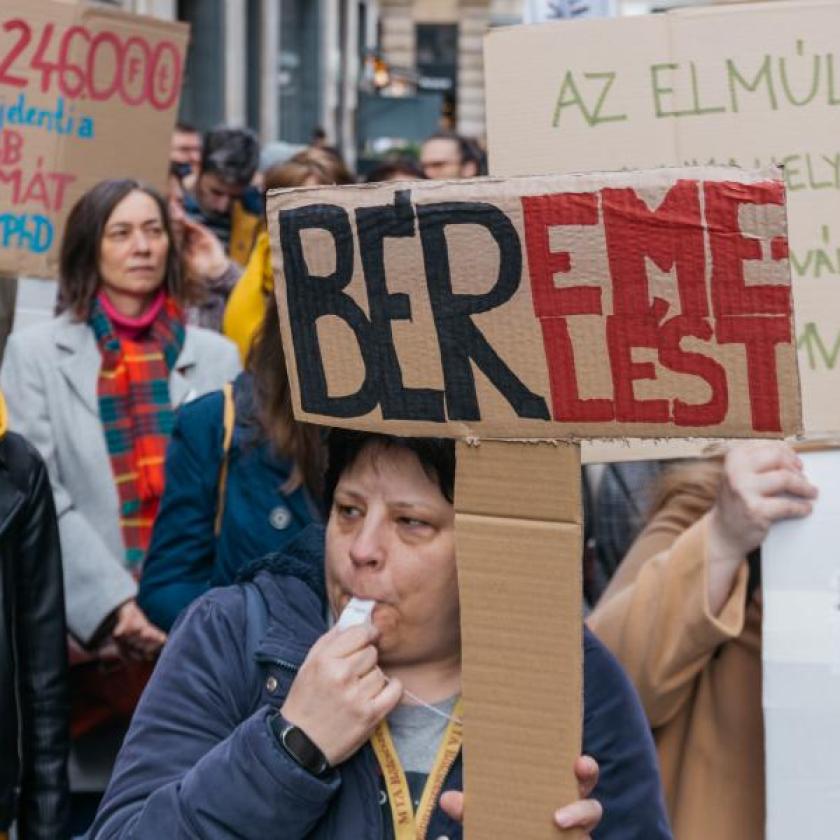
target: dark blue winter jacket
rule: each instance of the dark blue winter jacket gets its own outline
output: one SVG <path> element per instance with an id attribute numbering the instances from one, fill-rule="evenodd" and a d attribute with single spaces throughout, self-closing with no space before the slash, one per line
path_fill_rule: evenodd
<path id="1" fill-rule="evenodd" d="M 143 570 L 138 597 L 140 607 L 154 624 L 168 631 L 184 608 L 212 587 L 232 584 L 242 564 L 279 550 L 309 524 L 320 521 L 321 514 L 308 492 L 302 486 L 287 495 L 281 490 L 293 467 L 292 460 L 275 455 L 268 442 L 260 439 L 254 419 L 253 393 L 251 375 L 243 372 L 234 383 L 235 423 L 229 454 L 223 518 L 218 539 L 214 533 L 223 450 L 223 395 L 220 390 L 192 401 L 179 410 L 166 456 L 164 491 Z"/>
<path id="2" fill-rule="evenodd" d="M 137 709 L 89 839 L 180 840 L 184 838 L 310 840 L 379 840 L 383 835 L 377 768 L 371 748 L 367 745 L 323 779 L 300 768 L 280 746 L 268 724 L 268 717 L 282 704 L 296 672 L 312 644 L 326 631 L 323 583 L 323 528 L 312 526 L 287 546 L 287 554 L 265 558 L 250 569 L 268 607 L 268 620 L 259 642 L 246 621 L 244 586 L 217 589 L 197 601 L 178 622 Z M 594 837 L 612 840 L 660 840 L 671 837 L 664 810 L 653 743 L 637 697 L 618 664 L 592 634 L 584 630 L 584 752 L 598 760 L 601 775 L 594 795 L 604 806 L 604 818 Z M 461 838 L 461 829 L 438 808 L 426 836 Z M 444 783 L 444 789 L 461 789 L 462 767 L 459 757 Z M 255 637 L 249 653 L 248 634 Z"/>

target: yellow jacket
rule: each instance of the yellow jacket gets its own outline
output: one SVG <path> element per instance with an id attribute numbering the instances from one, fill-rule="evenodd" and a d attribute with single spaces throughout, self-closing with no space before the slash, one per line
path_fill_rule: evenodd
<path id="1" fill-rule="evenodd" d="M 235 201 L 232 206 L 231 217 L 231 230 L 228 251 L 230 258 L 240 265 L 246 265 L 248 261 L 259 235 L 264 235 L 265 225 L 262 217 L 245 209 L 240 201 Z"/>
<path id="2" fill-rule="evenodd" d="M 230 294 L 224 314 L 222 328 L 224 334 L 236 344 L 244 364 L 255 334 L 263 320 L 266 304 L 273 294 L 274 283 L 270 255 L 270 244 L 268 234 L 263 231 L 258 237 L 244 272 Z"/>

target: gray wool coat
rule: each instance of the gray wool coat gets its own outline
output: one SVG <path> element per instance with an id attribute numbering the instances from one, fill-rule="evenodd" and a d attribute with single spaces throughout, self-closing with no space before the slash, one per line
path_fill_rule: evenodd
<path id="1" fill-rule="evenodd" d="M 74 321 L 68 312 L 10 335 L 0 371 L 0 385 L 7 399 L 10 428 L 24 435 L 40 452 L 47 465 L 57 510 L 63 562 L 68 629 L 85 645 L 114 609 L 136 595 L 137 585 L 124 564 L 124 546 L 119 523 L 119 503 L 98 408 L 97 383 L 102 360 L 93 332 L 86 323 Z M 173 409 L 203 393 L 218 389 L 238 374 L 241 365 L 236 347 L 222 336 L 200 328 L 188 326 L 182 351 L 170 376 L 169 387 Z"/>

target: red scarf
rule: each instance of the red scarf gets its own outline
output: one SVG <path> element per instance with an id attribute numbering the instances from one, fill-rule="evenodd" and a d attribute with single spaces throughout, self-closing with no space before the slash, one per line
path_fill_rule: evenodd
<path id="1" fill-rule="evenodd" d="M 185 334 L 183 313 L 175 302 L 166 297 L 157 307 L 157 313 L 144 335 L 132 339 L 120 338 L 100 299 L 95 299 L 88 322 L 95 334 L 102 358 L 97 390 L 100 414 L 120 503 L 120 522 L 126 553 L 126 566 L 138 570 L 147 550 L 164 483 L 164 460 L 174 418 L 169 395 L 169 377 L 182 348 Z"/>

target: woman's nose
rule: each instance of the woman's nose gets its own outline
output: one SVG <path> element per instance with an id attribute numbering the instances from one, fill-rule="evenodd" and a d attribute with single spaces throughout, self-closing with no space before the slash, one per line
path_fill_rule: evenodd
<path id="1" fill-rule="evenodd" d="M 148 235 L 142 231 L 138 231 L 133 238 L 134 252 L 147 253 L 150 251 L 150 241 Z"/>
<path id="2" fill-rule="evenodd" d="M 381 565 L 385 557 L 384 534 L 384 523 L 367 518 L 361 524 L 350 548 L 350 557 L 353 563 L 358 566 L 376 566 Z"/>

